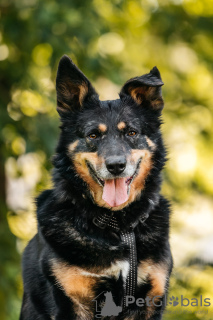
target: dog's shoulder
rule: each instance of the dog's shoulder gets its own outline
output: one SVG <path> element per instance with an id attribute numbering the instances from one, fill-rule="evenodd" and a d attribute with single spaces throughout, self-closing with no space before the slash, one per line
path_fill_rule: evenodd
<path id="1" fill-rule="evenodd" d="M 53 190 L 49 189 L 44 191 L 36 198 L 36 203 L 38 208 L 40 208 L 46 201 L 47 200 L 48 200 L 53 197 Z"/>

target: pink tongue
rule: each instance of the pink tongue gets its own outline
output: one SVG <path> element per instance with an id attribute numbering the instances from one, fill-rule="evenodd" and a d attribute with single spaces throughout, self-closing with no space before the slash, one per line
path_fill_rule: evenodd
<path id="1" fill-rule="evenodd" d="M 106 202 L 107 202 L 109 206 L 114 207 L 118 206 L 122 204 L 128 200 L 127 187 L 126 181 L 125 183 L 126 178 L 118 178 L 120 179 L 115 179 L 105 180 L 105 183 L 103 188 L 103 192 L 102 199 Z"/>

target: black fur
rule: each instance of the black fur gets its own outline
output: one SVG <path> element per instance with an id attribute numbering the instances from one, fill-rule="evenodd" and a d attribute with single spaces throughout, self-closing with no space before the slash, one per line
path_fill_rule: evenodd
<path id="1" fill-rule="evenodd" d="M 127 260 L 129 252 L 127 247 L 121 243 L 120 235 L 111 228 L 99 229 L 93 222 L 93 217 L 112 212 L 109 208 L 100 206 L 94 201 L 90 188 L 87 183 L 76 170 L 74 159 L 68 151 L 68 146 L 78 140 L 77 144 L 73 153 L 94 153 L 106 160 L 109 155 L 129 157 L 133 150 L 148 150 L 152 155 L 152 166 L 145 180 L 145 185 L 139 197 L 120 210 L 114 212 L 121 230 L 125 231 L 134 223 L 138 224 L 135 228 L 138 262 L 149 261 L 155 266 L 164 265 L 166 276 L 165 287 L 161 299 L 165 300 L 168 287 L 168 281 L 172 268 L 172 260 L 169 243 L 169 217 L 170 213 L 169 204 L 160 194 L 161 182 L 161 173 L 166 160 L 166 154 L 162 139 L 160 130 L 163 101 L 161 95 L 161 88 L 163 84 L 157 67 L 153 68 L 149 74 L 129 80 L 121 90 L 120 99 L 111 101 L 100 101 L 97 94 L 89 81 L 68 57 L 64 56 L 60 62 L 56 81 L 58 111 L 61 118 L 61 133 L 55 155 L 53 159 L 54 169 L 53 177 L 54 189 L 44 191 L 37 200 L 38 233 L 29 243 L 24 253 L 23 260 L 24 295 L 20 320 L 45 320 L 95 319 L 95 305 L 86 301 L 86 297 L 81 298 L 82 308 L 89 304 L 89 312 L 78 314 L 75 294 L 69 295 L 53 271 L 52 260 L 60 270 L 60 262 L 68 268 L 75 266 L 89 272 L 95 273 L 96 268 L 103 270 L 111 267 L 112 263 Z M 100 277 L 92 289 L 94 298 L 103 291 L 111 291 L 116 304 L 121 305 L 123 297 L 123 288 L 122 269 L 119 276 L 106 274 Z M 160 307 L 154 307 L 149 317 L 147 307 L 138 308 L 135 304 L 115 317 L 109 317 L 105 319 L 126 319 L 131 314 L 133 319 L 161 319 L 165 303 Z M 152 274 L 147 274 L 147 278 L 137 286 L 136 297 L 145 299 L 153 287 Z M 100 123 L 107 125 L 107 133 L 100 132 L 98 128 Z M 119 132 L 116 125 L 120 122 L 124 122 L 127 126 Z M 137 132 L 135 137 L 127 136 L 130 130 Z M 149 214 L 144 223 L 135 223 Z M 97 138 L 93 139 L 87 138 L 92 134 L 96 134 Z M 147 144 L 147 136 L 154 146 Z M 134 96 L 131 92 L 136 89 Z"/>

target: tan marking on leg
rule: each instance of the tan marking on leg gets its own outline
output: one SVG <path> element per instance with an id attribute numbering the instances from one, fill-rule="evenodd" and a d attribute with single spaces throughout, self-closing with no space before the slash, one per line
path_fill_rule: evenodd
<path id="1" fill-rule="evenodd" d="M 151 283 L 152 288 L 151 289 L 148 293 L 147 295 L 150 299 L 150 305 L 152 306 L 147 306 L 146 310 L 147 312 L 146 319 L 150 319 L 149 318 L 154 311 L 155 307 L 152 303 L 152 298 L 160 296 L 161 298 L 164 294 L 168 275 L 168 265 L 164 262 L 157 264 L 153 261 L 151 259 L 147 259 L 149 260 L 141 261 L 138 267 L 138 284 L 146 283 L 149 280 Z M 156 304 L 159 298 L 156 298 L 155 300 Z"/>
<path id="2" fill-rule="evenodd" d="M 107 268 L 94 267 L 87 270 L 76 266 L 72 266 L 58 260 L 52 260 L 52 272 L 56 279 L 56 283 L 74 303 L 74 309 L 80 320 L 89 320 L 94 318 L 92 312 L 94 305 L 92 300 L 95 298 L 95 293 L 94 288 L 101 279 L 102 277 L 106 277 L 113 276 L 118 279 L 120 275 L 120 271 L 123 270 L 125 278 L 127 275 L 129 266 L 129 262 L 125 261 L 117 261 L 111 264 L 111 266 Z"/>
<path id="3" fill-rule="evenodd" d="M 88 297 L 92 298 L 93 296 L 92 287 L 96 284 L 97 280 L 94 276 L 86 275 L 82 274 L 82 270 L 79 268 L 67 265 L 67 264 L 60 262 L 54 262 L 52 267 L 53 275 L 56 277 L 58 285 L 62 288 L 68 297 L 76 296 L 79 297 Z"/>
<path id="4" fill-rule="evenodd" d="M 98 127 L 100 131 L 104 133 L 105 132 L 107 131 L 107 126 L 106 125 L 101 123 L 101 125 L 100 123 Z"/>
<path id="5" fill-rule="evenodd" d="M 164 293 L 165 285 L 168 272 L 168 267 L 165 263 L 161 263 L 157 264 L 150 259 L 140 262 L 139 266 L 138 267 L 138 284 L 145 282 L 149 278 L 153 286 L 153 287 L 150 292 L 152 292 L 154 297 L 155 296 L 160 295 L 161 297 Z"/>
<path id="6" fill-rule="evenodd" d="M 119 122 L 117 126 L 119 130 L 123 130 L 126 126 L 126 124 L 122 121 L 123 122 Z"/>
<path id="7" fill-rule="evenodd" d="M 71 153 L 75 150 L 79 142 L 79 140 L 74 141 L 76 142 L 71 143 L 68 147 L 68 151 Z"/>
<path id="8" fill-rule="evenodd" d="M 148 145 L 153 151 L 156 147 L 155 143 L 146 136 L 145 137 Z"/>
<path id="9" fill-rule="evenodd" d="M 81 268 L 70 266 L 62 262 L 57 261 L 53 261 L 52 267 L 52 271 L 58 285 L 73 302 L 74 304 L 74 309 L 79 318 L 78 319 L 86 320 L 93 319 L 93 304 L 92 300 L 95 298 L 94 287 L 97 282 L 98 278 L 86 273 L 87 272 L 83 273 Z"/>

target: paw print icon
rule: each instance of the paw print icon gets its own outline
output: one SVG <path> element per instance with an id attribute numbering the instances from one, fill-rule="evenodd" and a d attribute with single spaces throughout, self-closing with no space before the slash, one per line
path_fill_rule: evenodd
<path id="1" fill-rule="evenodd" d="M 179 304 L 178 297 L 175 297 L 173 296 L 169 298 L 169 304 L 175 306 L 177 306 Z"/>

